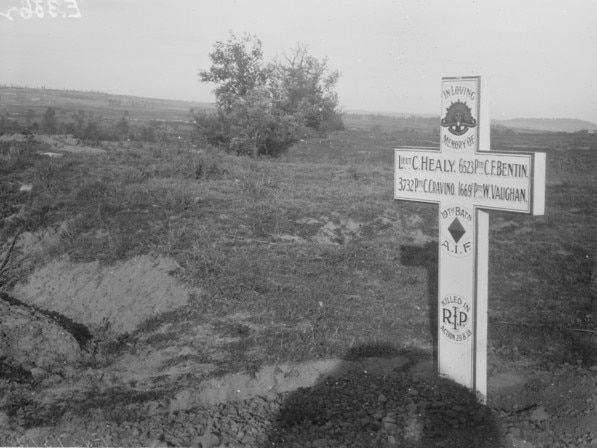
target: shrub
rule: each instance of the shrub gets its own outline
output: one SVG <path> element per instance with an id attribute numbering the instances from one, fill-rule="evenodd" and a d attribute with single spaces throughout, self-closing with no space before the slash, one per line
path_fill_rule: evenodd
<path id="1" fill-rule="evenodd" d="M 212 62 L 210 70 L 199 73 L 201 81 L 215 84 L 216 112 L 193 111 L 194 119 L 198 132 L 207 143 L 223 147 L 238 154 L 277 156 L 297 141 L 312 132 L 323 133 L 343 128 L 341 117 L 337 109 L 338 100 L 334 88 L 339 76 L 337 71 L 329 72 L 326 61 L 320 61 L 308 54 L 306 48 L 299 47 L 283 62 L 263 63 L 260 39 L 246 35 L 241 40 L 232 35 L 228 42 L 216 42 L 214 51 L 209 55 Z"/>

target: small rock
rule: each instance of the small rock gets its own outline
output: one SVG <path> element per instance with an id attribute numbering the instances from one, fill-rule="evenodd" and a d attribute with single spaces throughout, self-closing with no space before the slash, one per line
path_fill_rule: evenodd
<path id="1" fill-rule="evenodd" d="M 328 446 L 328 442 L 327 439 L 320 439 L 313 441 L 311 444 L 312 448 L 325 448 Z"/>
<path id="2" fill-rule="evenodd" d="M 173 436 L 166 436 L 166 438 L 165 438 L 167 443 L 166 446 L 183 446 L 185 445 L 181 438 Z"/>
<path id="3" fill-rule="evenodd" d="M 518 445 L 518 441 L 519 439 L 511 433 L 507 433 L 505 437 L 506 442 L 506 446 L 510 447 L 514 447 Z"/>
<path id="4" fill-rule="evenodd" d="M 589 445 L 590 446 L 596 446 L 597 448 L 597 437 L 596 437 L 592 439 Z"/>
<path id="5" fill-rule="evenodd" d="M 550 416 L 549 415 L 545 410 L 543 406 L 540 406 L 531 413 L 530 418 L 531 421 L 539 423 L 543 421 L 549 420 Z"/>
<path id="6" fill-rule="evenodd" d="M 270 389 L 266 392 L 265 397 L 268 401 L 275 400 L 278 398 L 278 393 L 277 391 L 273 389 Z"/>
<path id="7" fill-rule="evenodd" d="M 379 395 L 377 401 L 382 404 L 387 402 L 388 400 L 386 396 L 383 393 Z"/>
<path id="8" fill-rule="evenodd" d="M 384 416 L 382 412 L 375 412 L 377 413 L 373 414 L 373 418 L 376 420 L 381 420 Z"/>
<path id="9" fill-rule="evenodd" d="M 35 367 L 29 370 L 33 378 L 38 381 L 44 378 L 48 375 L 48 372 L 44 369 L 39 367 Z"/>
<path id="10" fill-rule="evenodd" d="M 361 426 L 365 426 L 369 424 L 370 423 L 370 419 L 367 417 L 363 417 L 359 419 L 359 424 L 360 422 Z"/>
<path id="11" fill-rule="evenodd" d="M 256 440 L 255 438 L 249 435 L 246 435 L 242 438 L 241 443 L 243 443 L 245 445 L 252 446 L 255 444 Z"/>
<path id="12" fill-rule="evenodd" d="M 62 376 L 61 376 L 57 374 L 52 374 L 47 377 L 44 378 L 44 384 L 47 385 L 51 385 L 60 383 L 63 380 Z"/>
<path id="13" fill-rule="evenodd" d="M 78 376 L 79 374 L 77 370 L 74 367 L 70 366 L 66 366 L 61 369 L 62 375 L 66 378 L 73 378 Z"/>
<path id="14" fill-rule="evenodd" d="M 383 429 L 387 432 L 389 433 L 393 433 L 397 432 L 398 428 L 398 424 L 387 421 L 384 421 L 382 424 Z"/>
<path id="15" fill-rule="evenodd" d="M 159 410 L 160 405 L 158 401 L 153 400 L 146 403 L 145 404 L 145 408 L 148 415 L 154 415 L 159 413 L 158 408 Z"/>
<path id="16" fill-rule="evenodd" d="M 395 446 L 397 443 L 396 438 L 394 436 L 390 435 L 389 437 L 388 435 L 388 444 L 391 446 Z"/>
<path id="17" fill-rule="evenodd" d="M 4 412 L 0 411 L 0 428 L 4 428 L 8 426 L 9 422 L 9 415 Z"/>
<path id="18" fill-rule="evenodd" d="M 216 435 L 210 432 L 207 432 L 203 435 L 195 438 L 193 445 L 198 446 L 202 448 L 214 448 L 220 445 L 220 438 Z"/>
<path id="19" fill-rule="evenodd" d="M 189 406 L 190 401 L 193 395 L 193 391 L 190 389 L 184 389 L 177 392 L 174 399 L 171 402 L 169 407 L 171 412 L 187 409 Z"/>

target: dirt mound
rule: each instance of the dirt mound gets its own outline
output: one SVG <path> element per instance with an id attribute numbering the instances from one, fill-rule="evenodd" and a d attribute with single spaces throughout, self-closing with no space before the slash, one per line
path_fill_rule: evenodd
<path id="1" fill-rule="evenodd" d="M 586 369 L 579 366 L 566 365 L 548 370 L 504 372 L 489 379 L 488 386 L 491 406 L 494 410 L 495 415 L 499 417 L 506 432 L 505 437 L 508 447 L 527 446 L 532 448 L 545 447 L 597 446 L 597 374 L 597 367 Z"/>
<path id="2" fill-rule="evenodd" d="M 87 325 L 92 331 L 100 329 L 119 334 L 131 332 L 143 321 L 160 313 L 168 312 L 185 305 L 189 296 L 189 291 L 170 275 L 180 267 L 175 262 L 165 257 L 153 257 L 144 255 L 109 266 L 101 266 L 98 262 L 84 263 L 73 263 L 66 259 L 54 260 L 34 271 L 27 280 L 16 285 L 13 292 L 14 297 L 28 304 L 63 315 L 75 321 Z"/>
<path id="3" fill-rule="evenodd" d="M 28 306 L 17 303 L 5 294 L 0 293 L 0 359 L 7 359 L 10 363 L 30 369 L 34 367 L 51 370 L 67 365 L 73 365 L 82 360 L 84 356 L 79 343 L 73 334 L 56 320 Z"/>

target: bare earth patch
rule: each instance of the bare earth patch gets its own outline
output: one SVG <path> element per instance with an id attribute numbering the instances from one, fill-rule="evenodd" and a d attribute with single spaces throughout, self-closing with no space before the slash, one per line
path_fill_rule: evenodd
<path id="1" fill-rule="evenodd" d="M 146 319 L 178 308 L 186 304 L 189 296 L 189 291 L 170 275 L 180 267 L 173 260 L 163 257 L 140 256 L 132 259 L 109 266 L 101 266 L 99 262 L 83 263 L 74 263 L 66 259 L 54 260 L 35 270 L 25 282 L 16 284 L 13 293 L 14 297 L 28 304 L 61 314 L 93 328 L 102 328 L 118 334 L 134 331 L 137 326 Z"/>
<path id="2" fill-rule="evenodd" d="M 25 367 L 35 374 L 40 373 L 40 369 L 59 370 L 66 365 L 76 365 L 85 358 L 85 354 L 81 349 L 80 343 L 69 330 L 65 328 L 57 320 L 28 306 L 7 301 L 5 295 L 0 295 L 0 359 L 8 359 L 14 364 Z"/>

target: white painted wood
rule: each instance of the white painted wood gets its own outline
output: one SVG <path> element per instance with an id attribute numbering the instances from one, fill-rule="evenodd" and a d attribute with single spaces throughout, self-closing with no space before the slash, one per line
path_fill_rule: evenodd
<path id="1" fill-rule="evenodd" d="M 533 182 L 534 197 L 533 210 L 532 215 L 544 215 L 545 211 L 545 201 L 546 169 L 546 153 L 535 153 L 535 158 Z"/>
<path id="2" fill-rule="evenodd" d="M 489 214 L 477 208 L 476 249 L 476 264 L 475 279 L 476 283 L 475 292 L 476 296 L 474 361 L 475 377 L 475 383 L 473 389 L 481 403 L 486 404 L 487 400 L 487 346 L 488 324 L 488 301 L 489 269 Z M 490 102 L 488 77 L 480 79 L 480 126 L 479 151 L 489 152 L 490 148 Z"/>
<path id="3" fill-rule="evenodd" d="M 475 372 L 475 383 L 472 389 L 476 391 L 479 401 L 485 404 L 487 396 L 487 345 L 488 323 L 488 302 L 489 246 L 489 214 L 483 211 L 477 209 L 477 216 L 476 273 L 476 302 L 475 325 L 475 362 L 474 366 Z"/>
<path id="4" fill-rule="evenodd" d="M 481 91 L 481 77 L 442 78 L 442 108 L 439 151 L 427 148 L 400 148 L 395 150 L 395 200 L 439 203 L 438 331 L 438 374 L 452 379 L 476 392 L 482 402 L 486 402 L 487 386 L 487 344 L 489 215 L 481 209 L 506 211 L 531 214 L 544 213 L 545 189 L 545 153 L 490 152 L 490 132 L 489 99 L 487 90 Z"/>

